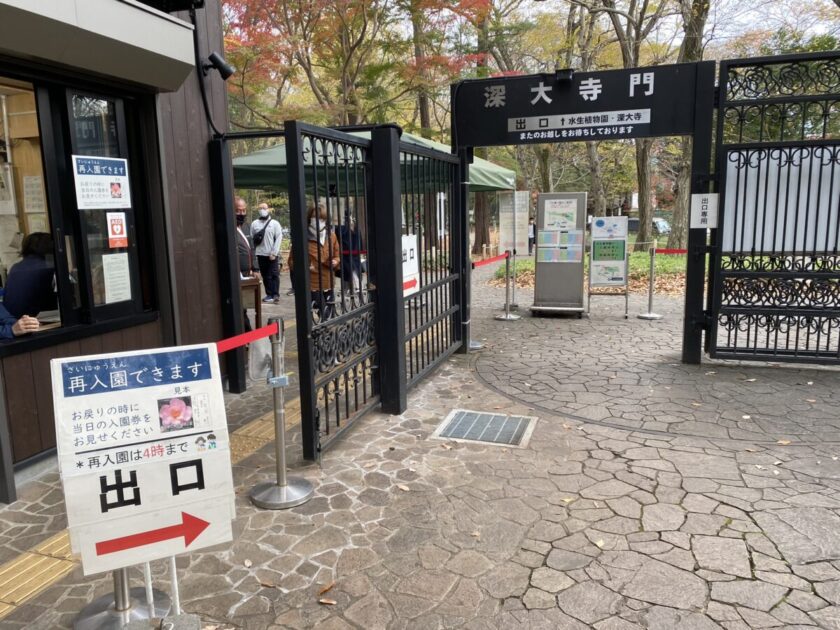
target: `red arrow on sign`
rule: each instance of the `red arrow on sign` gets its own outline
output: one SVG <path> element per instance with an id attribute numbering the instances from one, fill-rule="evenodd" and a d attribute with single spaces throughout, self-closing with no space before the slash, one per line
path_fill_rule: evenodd
<path id="1" fill-rule="evenodd" d="M 96 543 L 96 555 L 104 555 L 155 543 L 177 538 L 183 536 L 185 546 L 189 546 L 211 523 L 182 511 L 182 522 L 179 524 L 117 538 Z"/>
<path id="2" fill-rule="evenodd" d="M 417 284 L 417 279 L 415 278 L 405 282 L 404 281 L 403 288 L 404 291 L 408 289 L 414 288 Z"/>

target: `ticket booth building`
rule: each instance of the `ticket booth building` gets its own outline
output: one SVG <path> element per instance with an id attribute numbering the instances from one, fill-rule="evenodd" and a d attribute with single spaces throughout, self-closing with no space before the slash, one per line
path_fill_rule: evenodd
<path id="1" fill-rule="evenodd" d="M 38 317 L 39 331 L 0 339 L 0 502 L 15 500 L 15 475 L 51 455 L 56 444 L 48 361 L 52 358 L 212 341 L 221 335 L 219 282 L 214 260 L 213 215 L 206 148 L 209 137 L 196 68 L 196 55 L 222 49 L 219 0 L 184 2 L 165 0 L 0 0 L 0 280 L 3 290 L 1 315 Z M 204 77 L 210 112 L 218 124 L 226 126 L 226 100 L 220 77 Z M 195 27 L 188 11 L 166 11 L 194 7 Z"/>

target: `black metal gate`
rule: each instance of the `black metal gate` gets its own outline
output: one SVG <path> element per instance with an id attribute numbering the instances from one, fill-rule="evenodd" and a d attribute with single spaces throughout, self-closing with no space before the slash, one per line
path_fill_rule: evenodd
<path id="1" fill-rule="evenodd" d="M 460 238 L 458 224 L 454 214 L 457 210 L 459 160 L 456 156 L 425 148 L 412 143 L 400 142 L 402 220 L 403 256 L 407 258 L 416 255 L 418 273 L 416 278 L 404 278 L 406 374 L 407 384 L 410 388 L 460 346 L 460 276 L 458 268 Z"/>
<path id="2" fill-rule="evenodd" d="M 399 141 L 399 128 L 386 125 L 353 134 L 289 121 L 285 126 L 292 239 L 290 262 L 293 272 L 297 325 L 303 449 L 306 459 L 313 459 L 359 417 L 378 404 L 388 413 L 400 413 L 406 409 L 407 390 L 459 346 L 460 274 L 453 272 L 453 262 L 459 258 L 460 232 L 453 227 L 459 163 L 455 156 Z M 418 274 L 403 284 L 403 258 L 416 255 Z"/>
<path id="3" fill-rule="evenodd" d="M 840 52 L 726 61 L 721 63 L 716 152 L 720 210 L 710 271 L 712 306 L 709 349 L 711 356 L 721 358 L 832 363 L 840 362 L 840 151 Z"/>

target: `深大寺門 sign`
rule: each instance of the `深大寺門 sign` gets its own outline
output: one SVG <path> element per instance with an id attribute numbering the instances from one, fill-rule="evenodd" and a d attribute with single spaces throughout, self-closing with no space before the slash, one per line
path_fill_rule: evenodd
<path id="1" fill-rule="evenodd" d="M 63 486 L 72 550 L 81 555 L 84 574 L 91 574 L 174 555 L 231 540 L 234 497 L 227 426 L 217 353 L 214 344 L 200 345 L 79 357 L 52 359 L 51 367 L 59 469 Z"/>
<path id="2" fill-rule="evenodd" d="M 559 80 L 556 73 L 468 80 L 455 84 L 453 91 L 453 140 L 456 148 L 496 145 L 615 139 L 692 134 L 694 123 L 698 63 L 688 63 L 650 67 L 574 74 L 571 80 Z"/>

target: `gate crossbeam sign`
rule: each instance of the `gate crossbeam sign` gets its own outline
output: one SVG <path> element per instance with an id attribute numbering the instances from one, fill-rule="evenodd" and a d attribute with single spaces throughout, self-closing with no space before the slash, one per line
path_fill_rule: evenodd
<path id="1" fill-rule="evenodd" d="M 464 181 L 468 181 L 468 167 L 474 147 L 623 139 L 648 137 L 689 135 L 693 136 L 691 194 L 709 193 L 715 81 L 715 63 L 707 61 L 649 67 L 577 73 L 570 68 L 534 75 L 495 77 L 462 81 L 452 86 L 451 98 L 453 150 L 461 156 Z M 704 303 L 705 262 L 708 253 L 706 229 L 689 229 L 682 358 L 685 363 L 700 363 L 702 351 L 702 332 L 707 326 Z M 459 212 L 467 216 L 466 198 L 460 200 Z M 461 247 L 468 251 L 469 234 Z"/>
<path id="2" fill-rule="evenodd" d="M 575 74 L 568 80 L 569 71 L 514 77 L 504 77 L 465 81 L 458 84 L 454 92 L 454 132 L 458 145 L 480 146 L 567 141 L 619 139 L 653 136 L 689 134 L 693 132 L 697 64 L 688 63 L 627 70 L 615 70 Z"/>

